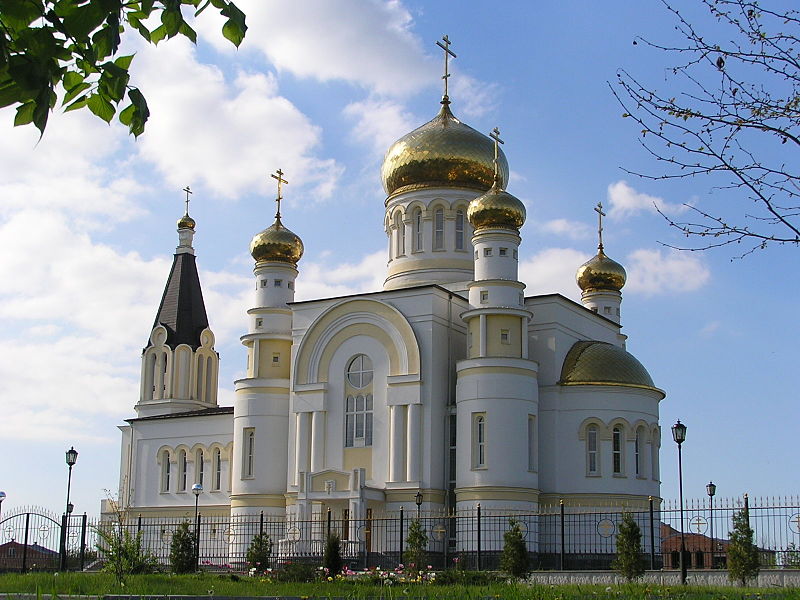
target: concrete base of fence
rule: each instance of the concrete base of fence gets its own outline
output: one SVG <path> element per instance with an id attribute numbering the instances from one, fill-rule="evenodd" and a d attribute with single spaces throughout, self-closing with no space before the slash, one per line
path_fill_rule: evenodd
<path id="1" fill-rule="evenodd" d="M 542 585 L 585 584 L 611 585 L 625 583 L 625 579 L 613 571 L 543 571 L 530 574 L 527 582 Z M 800 588 L 800 570 L 794 569 L 782 569 L 778 570 L 762 570 L 759 574 L 757 579 L 750 582 L 752 587 L 775 588 Z M 732 586 L 737 585 L 728 580 L 728 571 L 721 569 L 713 570 L 688 570 L 687 585 L 695 585 Z M 646 571 L 640 582 L 671 586 L 680 585 L 680 571 L 674 570 Z"/>

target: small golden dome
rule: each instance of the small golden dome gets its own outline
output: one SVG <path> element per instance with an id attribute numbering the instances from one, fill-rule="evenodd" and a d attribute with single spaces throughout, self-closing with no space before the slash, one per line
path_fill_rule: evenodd
<path id="1" fill-rule="evenodd" d="M 525 222 L 526 212 L 524 204 L 517 198 L 500 187 L 493 186 L 489 191 L 471 201 L 468 207 L 467 216 L 474 229 L 497 228 L 519 230 Z"/>
<path id="2" fill-rule="evenodd" d="M 441 110 L 435 118 L 396 141 L 386 153 L 381 172 L 383 186 L 388 196 L 403 191 L 433 187 L 462 187 L 484 191 L 490 188 L 494 180 L 494 147 L 491 139 L 458 120 L 449 109 L 448 102 L 444 102 Z M 505 156 L 500 152 L 500 177 L 504 186 L 508 179 L 508 166 Z"/>
<path id="3" fill-rule="evenodd" d="M 576 278 L 578 285 L 582 291 L 620 291 L 625 284 L 627 275 L 623 266 L 606 256 L 600 247 L 598 254 L 582 265 L 577 271 Z"/>
<path id="4" fill-rule="evenodd" d="M 571 347 L 564 360 L 559 385 L 616 385 L 644 388 L 662 392 L 654 384 L 652 379 L 644 366 L 631 354 L 623 348 L 605 342 L 595 341 L 578 341 Z"/>
<path id="5" fill-rule="evenodd" d="M 278 215 L 274 224 L 254 236 L 250 245 L 250 252 L 256 263 L 269 262 L 285 262 L 296 265 L 304 253 L 304 247 L 301 238 L 282 225 Z"/>
<path id="6" fill-rule="evenodd" d="M 187 213 L 180 218 L 177 222 L 178 229 L 184 229 L 186 228 L 194 230 L 196 225 L 195 221 Z"/>

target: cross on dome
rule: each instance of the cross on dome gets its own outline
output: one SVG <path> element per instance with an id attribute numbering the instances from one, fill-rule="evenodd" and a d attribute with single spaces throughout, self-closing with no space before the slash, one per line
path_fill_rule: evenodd
<path id="1" fill-rule="evenodd" d="M 277 206 L 276 219 L 280 219 L 281 216 L 280 211 L 280 203 L 282 199 L 282 184 L 288 184 L 288 181 L 283 178 L 284 172 L 280 168 L 273 174 L 271 174 L 271 177 L 277 180 L 277 199 L 276 197 Z"/>
<path id="2" fill-rule="evenodd" d="M 451 43 L 447 35 L 443 35 L 442 41 L 436 41 L 436 45 L 440 47 L 444 52 L 444 75 L 441 77 L 444 81 L 444 93 L 442 101 L 443 104 L 449 104 L 448 87 L 448 80 L 450 76 L 449 69 L 449 57 L 457 58 L 457 55 L 450 50 L 449 47 Z"/>
<path id="3" fill-rule="evenodd" d="M 598 248 L 601 252 L 603 250 L 602 233 L 603 229 L 602 224 L 602 218 L 607 215 L 603 211 L 602 203 L 600 201 L 594 209 L 594 211 L 598 213 L 598 235 L 599 243 Z"/>
<path id="4" fill-rule="evenodd" d="M 188 216 L 188 211 L 190 199 L 190 194 L 194 193 L 191 191 L 189 186 L 187 185 L 186 187 L 181 190 L 186 193 L 185 206 L 186 204 L 185 212 L 185 216 Z"/>
<path id="5" fill-rule="evenodd" d="M 490 136 L 494 141 L 494 157 L 493 161 L 494 165 L 494 180 L 495 184 L 499 184 L 499 144 L 504 144 L 504 141 L 500 137 L 500 132 L 499 128 L 495 127 L 490 134 Z"/>

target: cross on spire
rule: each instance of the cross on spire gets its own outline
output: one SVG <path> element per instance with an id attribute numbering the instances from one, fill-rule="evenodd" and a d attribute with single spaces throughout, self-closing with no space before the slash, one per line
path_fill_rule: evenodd
<path id="1" fill-rule="evenodd" d="M 598 213 L 598 238 L 599 242 L 598 246 L 598 250 L 601 251 L 603 250 L 602 234 L 603 229 L 602 224 L 602 218 L 607 215 L 603 211 L 602 203 L 600 201 L 594 209 L 594 211 Z"/>
<path id="2" fill-rule="evenodd" d="M 442 78 L 444 81 L 444 93 L 442 101 L 442 104 L 449 104 L 448 87 L 448 80 L 450 76 L 449 69 L 449 57 L 457 58 L 456 54 L 449 49 L 451 43 L 447 35 L 443 35 L 442 41 L 437 41 L 436 45 L 440 47 L 444 52 L 444 74 Z"/>
<path id="3" fill-rule="evenodd" d="M 282 199 L 282 184 L 288 184 L 287 180 L 283 179 L 284 174 L 280 168 L 273 174 L 271 174 L 271 177 L 277 180 L 277 199 L 276 197 L 277 206 L 276 219 L 280 219 L 281 216 L 280 211 L 280 203 Z"/>
<path id="4" fill-rule="evenodd" d="M 490 134 L 490 136 L 494 141 L 494 182 L 499 185 L 500 178 L 499 175 L 499 144 L 504 144 L 504 141 L 500 137 L 500 132 L 499 128 L 495 127 Z"/>
<path id="5" fill-rule="evenodd" d="M 185 211 L 185 216 L 188 216 L 188 210 L 190 199 L 189 195 L 193 193 L 189 188 L 188 184 L 186 187 L 181 190 L 186 193 L 185 206 L 186 204 Z"/>

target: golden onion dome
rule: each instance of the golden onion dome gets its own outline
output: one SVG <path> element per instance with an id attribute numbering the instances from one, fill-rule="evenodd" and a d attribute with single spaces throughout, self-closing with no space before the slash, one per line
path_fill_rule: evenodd
<path id="1" fill-rule="evenodd" d="M 474 229 L 497 228 L 519 230 L 525 222 L 526 212 L 524 204 L 517 198 L 500 187 L 495 185 L 487 192 L 471 201 L 468 207 L 467 216 Z"/>
<path id="2" fill-rule="evenodd" d="M 194 230 L 196 225 L 195 221 L 187 213 L 182 216 L 177 222 L 178 229 L 186 229 L 186 228 Z"/>
<path id="3" fill-rule="evenodd" d="M 644 388 L 663 392 L 654 386 L 653 380 L 643 365 L 631 354 L 621 347 L 604 342 L 596 341 L 577 341 L 571 348 L 565 357 L 561 372 L 560 385 L 613 385 Z"/>
<path id="4" fill-rule="evenodd" d="M 301 238 L 281 224 L 280 216 L 276 216 L 275 223 L 253 237 L 250 246 L 250 252 L 256 263 L 269 262 L 285 262 L 296 265 L 304 253 L 304 247 Z"/>
<path id="5" fill-rule="evenodd" d="M 491 187 L 494 180 L 494 146 L 491 139 L 458 120 L 449 109 L 449 101 L 444 101 L 441 110 L 435 118 L 396 141 L 386 153 L 381 172 L 383 186 L 388 196 L 399 192 L 434 187 L 461 187 L 486 191 Z M 504 186 L 508 179 L 508 165 L 502 150 L 499 157 L 501 182 Z"/>
<path id="6" fill-rule="evenodd" d="M 583 292 L 598 291 L 620 291 L 625 284 L 627 275 L 623 266 L 605 255 L 601 246 L 597 255 L 582 265 L 577 271 L 576 278 L 578 285 Z"/>

